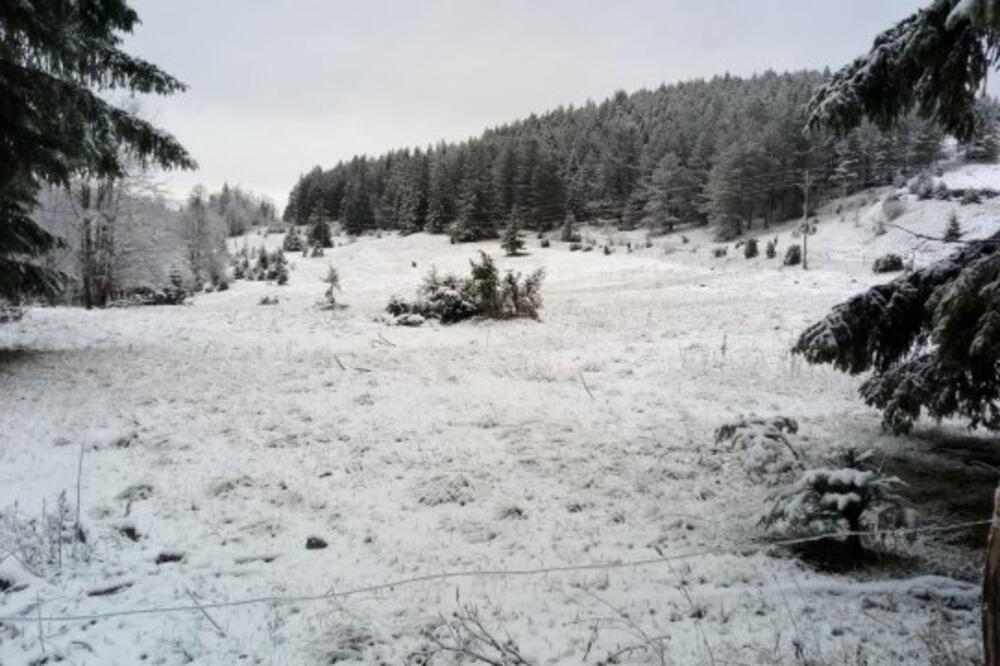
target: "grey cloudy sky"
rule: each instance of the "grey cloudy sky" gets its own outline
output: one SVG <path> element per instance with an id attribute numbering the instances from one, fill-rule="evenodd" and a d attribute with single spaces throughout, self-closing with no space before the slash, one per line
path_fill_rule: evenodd
<path id="1" fill-rule="evenodd" d="M 226 179 L 266 194 L 281 207 L 299 174 L 317 164 L 327 166 L 360 153 L 377 154 L 389 148 L 468 138 L 491 126 L 561 105 L 602 99 L 615 92 L 728 72 L 741 75 L 770 69 L 836 68 L 868 49 L 875 33 L 924 4 L 926 0 L 514 0 L 335 1 L 324 0 L 132 0 L 144 23 L 127 42 L 129 50 L 162 66 L 191 87 L 185 94 L 149 102 L 145 111 L 181 139 L 201 164 L 198 172 L 166 175 L 166 186 L 179 198 L 199 181 L 214 190 Z"/>

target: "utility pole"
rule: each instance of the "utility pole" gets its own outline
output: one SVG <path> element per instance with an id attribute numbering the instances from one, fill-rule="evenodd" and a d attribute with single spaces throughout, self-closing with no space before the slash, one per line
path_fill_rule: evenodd
<path id="1" fill-rule="evenodd" d="M 803 233 L 802 252 L 802 264 L 803 270 L 808 270 L 808 237 L 810 232 L 808 220 L 809 208 L 809 192 L 811 184 L 811 174 L 807 167 L 804 171 L 804 177 L 802 186 L 804 199 L 803 204 L 803 219 L 801 228 Z"/>

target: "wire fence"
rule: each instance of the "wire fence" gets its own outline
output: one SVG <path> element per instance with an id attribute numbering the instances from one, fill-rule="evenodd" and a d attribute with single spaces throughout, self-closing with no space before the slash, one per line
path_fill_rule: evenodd
<path id="1" fill-rule="evenodd" d="M 822 533 L 805 537 L 702 548 L 669 555 L 613 562 L 598 562 L 520 569 L 485 569 L 432 573 L 314 595 L 262 596 L 228 601 L 210 602 L 198 602 L 191 596 L 193 603 L 106 611 L 102 613 L 54 615 L 28 614 L 55 600 L 38 599 L 23 615 L 0 616 L 0 623 L 85 622 L 130 616 L 157 615 L 192 612 L 204 614 L 206 610 L 262 605 L 281 605 L 311 603 L 345 598 L 365 594 L 394 591 L 399 588 L 425 583 L 459 579 L 482 578 L 527 577 L 593 571 L 606 571 L 647 567 L 715 555 L 745 555 L 775 548 L 787 547 L 850 536 L 903 536 L 933 533 L 952 532 L 992 524 L 992 519 L 986 519 L 944 525 L 855 532 L 846 531 Z"/>

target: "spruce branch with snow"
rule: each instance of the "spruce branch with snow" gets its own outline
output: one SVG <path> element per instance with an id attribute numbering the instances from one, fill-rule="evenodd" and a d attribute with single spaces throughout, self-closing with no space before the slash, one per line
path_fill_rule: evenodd
<path id="1" fill-rule="evenodd" d="M 806 470 L 792 488 L 771 495 L 771 508 L 761 517 L 761 524 L 769 528 L 780 528 L 797 534 L 827 533 L 847 529 L 845 544 L 849 551 L 856 554 L 863 549 L 861 534 L 866 528 L 877 526 L 877 515 L 888 512 L 898 515 L 904 515 L 905 500 L 897 492 L 904 484 L 898 477 L 886 475 L 869 467 L 872 452 L 859 453 L 854 449 L 847 449 L 838 455 L 832 466 L 820 467 Z"/>
<path id="2" fill-rule="evenodd" d="M 1000 431 L 1000 244 L 1000 233 L 983 242 L 972 242 L 948 258 L 875 287 L 835 307 L 824 319 L 803 331 L 793 350 L 811 363 L 826 363 L 851 374 L 872 373 L 859 390 L 866 403 L 883 411 L 883 426 L 897 434 L 908 432 L 923 412 L 937 421 L 947 417 L 961 417 L 971 426 Z"/>

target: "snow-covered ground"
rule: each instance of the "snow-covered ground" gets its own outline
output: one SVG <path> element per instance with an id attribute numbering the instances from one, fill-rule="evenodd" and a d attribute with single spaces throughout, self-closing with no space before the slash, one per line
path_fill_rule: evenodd
<path id="1" fill-rule="evenodd" d="M 788 352 L 798 333 L 836 303 L 887 277 L 871 274 L 872 259 L 892 250 L 922 266 L 944 250 L 894 227 L 875 235 L 880 206 L 872 192 L 826 206 L 810 243 L 809 272 L 730 249 L 727 258 L 714 259 L 706 232 L 667 236 L 635 251 L 572 253 L 560 242 L 544 250 L 531 238 L 528 256 L 504 259 L 496 244 L 451 245 L 441 236 L 367 238 L 329 250 L 325 258 L 295 259 L 288 286 L 238 282 L 227 292 L 199 295 L 187 306 L 94 311 L 43 307 L 0 329 L 0 506 L 7 551 L 31 547 L 30 518 L 55 513 L 61 492 L 73 520 L 78 489 L 87 546 L 65 547 L 61 566 L 31 573 L 8 552 L 0 552 L 0 616 L 25 620 L 0 622 L 0 664 L 36 663 L 58 654 L 74 664 L 410 664 L 431 646 L 424 634 L 446 620 L 462 634 L 461 620 L 474 607 L 485 629 L 535 664 L 659 663 L 953 663 L 976 659 L 979 647 L 975 534 L 925 535 L 892 546 L 910 558 L 881 572 L 842 577 L 817 572 L 782 552 L 761 550 L 757 521 L 769 490 L 743 475 L 733 452 L 713 443 L 713 428 L 740 414 L 787 415 L 800 421 L 797 444 L 816 456 L 837 443 L 884 449 L 887 469 L 909 480 L 925 524 L 971 519 L 926 485 L 960 477 L 970 516 L 988 515 L 991 475 L 964 462 L 988 458 L 989 442 L 950 426 L 925 426 L 909 438 L 890 438 L 855 393 L 861 379 L 804 364 Z M 411 296 L 429 267 L 464 271 L 479 247 L 517 271 L 547 268 L 542 320 L 392 327 L 378 320 L 390 295 Z M 970 233 L 990 233 L 1000 204 L 969 205 L 907 199 L 908 212 L 895 223 L 919 233 L 940 235 L 952 209 Z M 318 309 L 328 264 L 341 273 L 345 310 Z M 340 593 L 433 574 L 474 571 L 493 573 L 417 581 L 328 599 L 282 600 Z M 529 573 L 535 569 L 645 560 L 678 556 L 655 564 Z M 760 235 L 779 238 L 779 258 L 793 238 L 790 225 Z M 628 235 L 591 230 L 595 238 L 627 242 Z M 326 541 L 326 549 L 306 549 L 310 536 Z M 258 306 L 262 295 L 277 295 L 278 306 Z M 456 638 L 440 628 L 436 634 L 449 646 Z M 455 663 L 447 652 L 430 663 Z"/>

